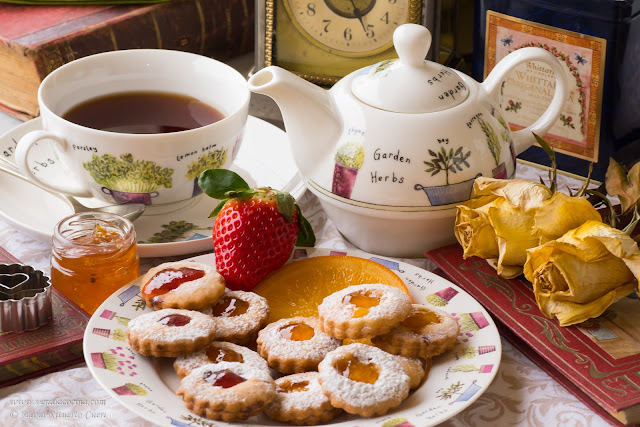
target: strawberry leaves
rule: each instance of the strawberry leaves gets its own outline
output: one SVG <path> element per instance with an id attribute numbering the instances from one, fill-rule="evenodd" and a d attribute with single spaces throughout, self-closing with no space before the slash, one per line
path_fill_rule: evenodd
<path id="1" fill-rule="evenodd" d="M 254 197 L 259 197 L 270 200 L 275 199 L 278 211 L 289 222 L 294 221 L 294 212 L 296 212 L 299 219 L 299 230 L 296 244 L 299 246 L 313 246 L 315 243 L 315 236 L 312 228 L 309 222 L 303 216 L 293 197 L 289 193 L 276 190 L 269 187 L 265 187 L 251 188 L 247 182 L 235 172 L 224 169 L 209 169 L 202 172 L 198 180 L 198 184 L 207 195 L 213 198 L 222 200 L 208 217 L 215 217 L 229 200 L 234 199 L 248 199 Z"/>

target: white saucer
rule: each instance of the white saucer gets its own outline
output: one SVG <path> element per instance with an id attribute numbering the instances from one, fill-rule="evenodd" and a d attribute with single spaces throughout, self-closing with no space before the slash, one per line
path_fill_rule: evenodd
<path id="1" fill-rule="evenodd" d="M 148 206 L 143 216 L 136 220 L 135 227 L 138 239 L 140 257 L 158 257 L 190 254 L 213 249 L 212 234 L 213 219 L 208 217 L 219 201 L 202 195 L 189 200 L 168 205 Z M 268 186 L 290 192 L 297 200 L 304 193 L 305 189 L 290 151 L 286 135 L 282 130 L 262 120 L 249 116 L 244 138 L 232 169 L 239 173 L 250 185 Z M 53 230 L 58 221 L 72 213 L 70 207 L 55 196 L 35 186 L 4 173 L 0 173 L 0 217 L 38 240 L 50 242 Z M 30 158 L 32 168 L 36 174 L 45 179 L 59 179 L 67 173 L 49 143 L 45 143 L 32 150 Z M 37 118 L 17 126 L 0 137 L 0 154 L 4 159 L 14 162 L 13 153 L 18 140 L 28 132 L 42 128 L 41 119 Z M 80 199 L 87 206 L 97 207 L 105 203 L 95 199 Z"/>

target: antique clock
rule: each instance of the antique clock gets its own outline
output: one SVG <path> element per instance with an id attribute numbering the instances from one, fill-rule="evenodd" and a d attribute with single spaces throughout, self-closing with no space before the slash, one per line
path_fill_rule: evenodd
<path id="1" fill-rule="evenodd" d="M 393 32 L 400 25 L 406 23 L 419 23 L 430 29 L 435 39 L 431 46 L 437 47 L 437 14 L 439 1 L 421 0 L 256 0 L 256 69 L 271 65 L 277 65 L 295 73 L 312 82 L 327 85 L 331 85 L 352 71 L 383 60 L 397 57 L 393 44 Z M 436 57 L 437 52 L 430 51 L 429 59 Z"/>

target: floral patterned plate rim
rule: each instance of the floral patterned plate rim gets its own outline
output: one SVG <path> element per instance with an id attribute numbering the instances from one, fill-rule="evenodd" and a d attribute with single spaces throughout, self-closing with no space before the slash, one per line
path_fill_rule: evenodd
<path id="1" fill-rule="evenodd" d="M 327 255 L 351 255 L 374 260 L 392 269 L 403 279 L 416 303 L 429 302 L 453 314 L 461 324 L 461 333 L 454 349 L 434 359 L 428 379 L 399 406 L 382 416 L 369 418 L 347 415 L 338 416 L 330 425 L 356 427 L 424 427 L 438 424 L 452 417 L 469 406 L 489 387 L 497 372 L 501 358 L 501 341 L 496 325 L 482 306 L 464 290 L 435 274 L 403 262 L 358 251 L 332 251 L 328 249 L 296 248 L 291 260 Z M 131 349 L 126 341 L 125 334 L 127 322 L 148 310 L 139 296 L 139 279 L 116 291 L 98 308 L 88 323 L 84 337 L 84 353 L 86 362 L 93 376 L 103 388 L 121 404 L 142 417 L 161 426 L 230 426 L 231 424 L 202 418 L 187 410 L 180 397 L 175 394 L 180 381 L 172 367 L 173 359 L 142 356 Z M 282 425 L 261 415 L 245 420 L 241 425 L 273 426 Z M 215 263 L 213 253 L 188 259 L 211 264 Z"/>
<path id="2" fill-rule="evenodd" d="M 186 201 L 167 205 L 148 206 L 144 215 L 134 222 L 138 239 L 138 249 L 140 257 L 157 257 L 184 255 L 213 250 L 213 244 L 211 239 L 213 222 L 208 216 L 219 202 L 204 194 Z M 249 115 L 246 126 L 244 137 L 232 169 L 239 173 L 252 185 L 268 186 L 290 192 L 297 200 L 305 190 L 290 150 L 285 132 L 267 122 Z M 53 228 L 58 221 L 72 213 L 71 208 L 38 187 L 3 178 L 2 184 L 7 187 L 15 187 L 15 191 L 5 195 L 17 199 L 0 205 L 0 216 L 39 240 L 50 242 Z M 33 149 L 30 159 L 35 174 L 47 179 L 53 180 L 66 173 L 49 143 L 44 143 Z M 25 133 L 42 128 L 41 118 L 37 118 L 19 125 L 0 137 L 0 152 L 5 160 L 14 161 L 13 154 L 17 142 Z M 46 211 L 34 206 L 41 199 L 52 199 Z M 94 199 L 81 199 L 87 206 L 100 206 L 101 202 Z M 29 199 L 24 201 L 25 190 L 29 193 Z"/>

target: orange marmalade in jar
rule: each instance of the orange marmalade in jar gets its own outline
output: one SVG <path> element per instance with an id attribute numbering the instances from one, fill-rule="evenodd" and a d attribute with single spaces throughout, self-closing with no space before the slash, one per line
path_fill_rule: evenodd
<path id="1" fill-rule="evenodd" d="M 139 258 L 137 252 L 136 236 L 133 225 L 130 221 L 117 215 L 103 212 L 85 212 L 70 216 L 60 221 L 55 227 L 52 242 L 51 275 L 52 284 L 56 289 L 87 312 L 93 314 L 103 301 L 121 287 L 139 277 Z"/>

